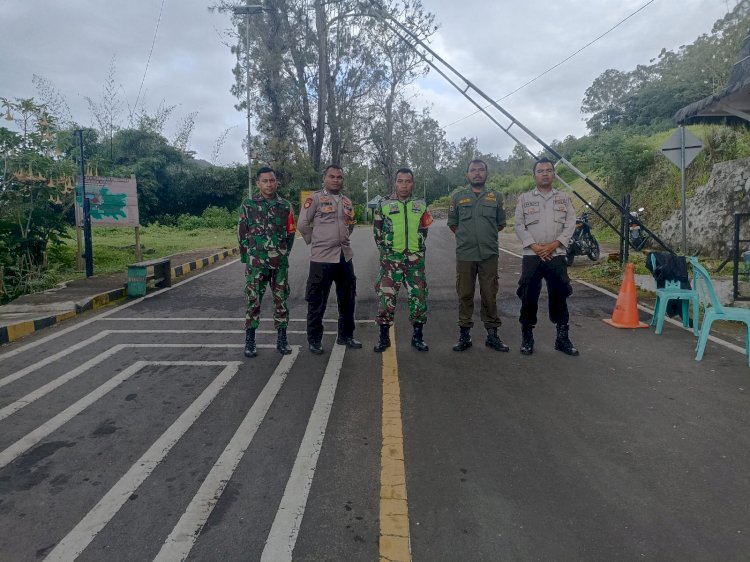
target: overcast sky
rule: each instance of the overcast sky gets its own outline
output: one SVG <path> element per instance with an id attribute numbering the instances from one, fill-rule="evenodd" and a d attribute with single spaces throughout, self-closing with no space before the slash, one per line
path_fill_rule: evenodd
<path id="1" fill-rule="evenodd" d="M 3 25 L 0 34 L 0 96 L 8 98 L 39 97 L 31 81 L 34 74 L 47 78 L 66 99 L 75 120 L 86 126 L 93 124 L 84 96 L 99 99 L 114 56 L 117 82 L 123 102 L 123 119 L 137 99 L 163 0 L 0 0 Z M 649 0 L 559 0 L 550 3 L 515 0 L 422 0 L 426 9 L 434 13 L 441 28 L 431 44 L 436 52 L 494 99 L 502 97 L 568 56 L 646 4 Z M 178 106 L 164 132 L 171 141 L 180 120 L 191 112 L 199 112 L 190 146 L 199 158 L 210 159 L 215 142 L 225 129 L 232 127 L 217 163 L 245 162 L 242 141 L 246 132 L 246 117 L 234 109 L 235 99 L 229 94 L 235 60 L 225 43 L 225 30 L 232 25 L 229 15 L 208 12 L 206 0 L 166 0 L 139 102 L 151 112 L 162 102 Z M 714 22 L 734 6 L 737 0 L 655 0 L 631 19 L 555 70 L 501 102 L 502 106 L 546 141 L 587 133 L 579 109 L 585 91 L 605 69 L 630 70 L 655 58 L 662 48 L 673 50 L 710 31 Z M 452 142 L 464 137 L 478 137 L 481 151 L 507 155 L 514 144 L 481 113 L 453 124 L 476 109 L 433 71 L 412 88 L 410 101 L 417 107 L 429 106 Z"/>

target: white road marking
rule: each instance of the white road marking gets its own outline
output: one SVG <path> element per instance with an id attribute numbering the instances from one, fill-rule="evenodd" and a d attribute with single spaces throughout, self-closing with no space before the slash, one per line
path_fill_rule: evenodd
<path id="1" fill-rule="evenodd" d="M 13 382 L 32 372 L 91 344 L 112 333 L 108 330 L 104 330 L 98 334 L 71 346 L 44 359 L 30 365 L 21 370 L 0 379 L 0 387 L 4 386 Z"/>
<path id="2" fill-rule="evenodd" d="M 165 344 L 116 344 L 108 350 L 82 364 L 78 367 L 62 375 L 5 407 L 0 410 L 0 420 L 4 419 L 78 376 L 124 349 L 129 348 L 205 348 L 217 347 L 224 348 L 230 347 L 241 348 L 245 344 Z M 276 348 L 272 344 L 260 344 L 260 348 Z"/>
<path id="3" fill-rule="evenodd" d="M 263 551 L 260 561 L 269 562 L 291 561 L 294 548 L 304 513 L 310 489 L 315 473 L 317 461 L 322 447 L 345 353 L 346 346 L 334 346 L 312 411 L 292 470 Z"/>
<path id="4" fill-rule="evenodd" d="M 111 322 L 128 321 L 144 322 L 151 321 L 196 321 L 194 322 L 205 321 L 236 322 L 244 322 L 245 317 L 179 317 L 118 317 L 114 318 L 103 318 L 102 320 Z M 361 324 L 373 324 L 375 320 L 367 320 L 361 319 L 354 322 Z M 305 323 L 307 319 L 289 319 L 288 323 Z M 323 323 L 337 323 L 338 319 L 323 319 Z M 260 318 L 260 322 L 273 322 L 273 318 Z"/>
<path id="5" fill-rule="evenodd" d="M 167 455 L 171 449 L 193 424 L 239 370 L 241 362 L 197 362 L 179 361 L 149 362 L 141 361 L 134 364 L 131 368 L 134 372 L 147 365 L 176 366 L 220 365 L 225 367 L 221 372 L 175 421 L 132 466 L 126 473 L 88 513 L 55 547 L 45 559 L 51 561 L 65 561 L 74 560 L 83 551 L 119 510 L 128 499 Z"/>
<path id="6" fill-rule="evenodd" d="M 0 469 L 4 467 L 96 401 L 134 374 L 132 365 L 115 376 L 28 434 L 11 445 L 0 453 Z M 125 344 L 130 347 L 152 347 L 156 348 L 173 347 L 196 348 L 242 348 L 244 344 Z M 205 362 L 195 361 L 190 363 L 197 365 L 218 363 L 216 362 Z M 276 348 L 271 344 L 257 346 L 263 348 Z"/>
<path id="7" fill-rule="evenodd" d="M 228 334 L 244 334 L 244 330 L 189 330 L 167 329 L 153 329 L 151 330 L 104 330 L 98 334 L 80 342 L 46 358 L 24 368 L 17 372 L 0 379 L 0 387 L 7 385 L 32 372 L 91 344 L 108 336 L 116 334 Z M 257 331 L 262 334 L 267 333 L 276 334 L 276 331 Z M 287 332 L 290 333 L 300 333 L 304 334 L 307 332 Z"/>
<path id="8" fill-rule="evenodd" d="M 21 346 L 0 355 L 0 362 L 6 359 L 14 356 L 71 332 L 114 314 L 150 298 L 157 296 L 163 293 L 174 289 L 220 270 L 237 262 L 238 258 L 198 274 L 192 275 L 188 278 L 169 287 L 155 291 L 143 297 L 139 298 L 98 314 L 94 317 L 80 322 L 74 325 L 30 343 Z"/>
<path id="9" fill-rule="evenodd" d="M 243 420 L 230 441 L 218 459 L 177 524 L 164 543 L 154 562 L 181 561 L 187 557 L 210 514 L 252 440 L 299 354 L 299 346 L 293 346 L 293 353 L 282 358 L 276 369 Z"/>
<path id="10" fill-rule="evenodd" d="M 4 419 L 59 387 L 80 375 L 114 355 L 127 346 L 123 344 L 119 344 L 112 347 L 108 350 L 82 364 L 76 368 L 64 374 L 8 405 L 0 410 L 0 420 Z"/>

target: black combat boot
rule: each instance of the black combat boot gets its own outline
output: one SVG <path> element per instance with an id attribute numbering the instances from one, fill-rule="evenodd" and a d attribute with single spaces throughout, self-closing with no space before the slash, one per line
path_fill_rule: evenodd
<path id="1" fill-rule="evenodd" d="M 557 325 L 557 334 L 555 342 L 555 349 L 572 356 L 578 356 L 579 352 L 572 343 L 569 338 L 569 325 Z"/>
<path id="2" fill-rule="evenodd" d="M 390 347 L 391 343 L 389 333 L 390 325 L 380 325 L 379 328 L 380 330 L 378 343 L 374 347 L 374 352 L 378 353 L 382 353 L 386 348 Z"/>
<path id="3" fill-rule="evenodd" d="M 286 328 L 278 328 L 277 342 L 276 347 L 279 352 L 283 355 L 291 354 L 292 350 L 288 343 L 287 338 L 287 332 Z"/>
<path id="4" fill-rule="evenodd" d="M 419 351 L 427 352 L 429 349 L 428 345 L 423 341 L 423 324 L 419 323 L 415 323 L 413 327 L 413 334 L 411 340 L 411 345 Z"/>
<path id="5" fill-rule="evenodd" d="M 531 355 L 533 352 L 534 343 L 533 334 L 533 329 L 530 327 L 522 327 L 522 340 L 520 350 L 521 354 L 527 355 Z"/>
<path id="6" fill-rule="evenodd" d="M 464 351 L 472 346 L 472 341 L 470 333 L 470 328 L 466 327 L 460 327 L 460 333 L 458 342 L 451 348 L 455 351 Z"/>
<path id="7" fill-rule="evenodd" d="M 509 347 L 497 336 L 497 328 L 487 328 L 487 337 L 485 343 L 486 346 L 500 352 L 509 352 Z"/>
<path id="8" fill-rule="evenodd" d="M 246 333 L 244 353 L 246 357 L 252 358 L 257 356 L 256 342 L 255 335 L 255 329 L 246 329 Z"/>
<path id="9" fill-rule="evenodd" d="M 310 352 L 317 355 L 321 355 L 325 352 L 322 346 L 321 340 L 308 339 L 309 347 Z"/>

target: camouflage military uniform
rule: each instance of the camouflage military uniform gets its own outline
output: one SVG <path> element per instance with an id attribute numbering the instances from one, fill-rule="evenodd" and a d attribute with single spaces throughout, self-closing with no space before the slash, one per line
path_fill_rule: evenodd
<path id="1" fill-rule="evenodd" d="M 412 324 L 425 324 L 427 320 L 427 303 L 428 291 L 425 272 L 425 242 L 428 227 L 433 220 L 423 200 L 410 198 L 403 202 L 394 196 L 381 200 L 374 213 L 374 237 L 380 253 L 379 271 L 375 287 L 378 303 L 378 313 L 375 320 L 380 326 L 393 324 L 397 296 L 402 283 L 408 287 L 409 319 Z"/>
<path id="2" fill-rule="evenodd" d="M 286 328 L 288 324 L 288 314 L 287 299 L 290 290 L 288 283 L 288 256 L 293 244 L 296 228 L 293 210 L 290 202 L 278 196 L 268 201 L 260 194 L 256 194 L 251 198 L 245 199 L 242 205 L 238 228 L 238 236 L 241 258 L 246 265 L 246 285 L 247 305 L 245 329 L 258 329 L 261 303 L 266 287 L 270 283 L 275 306 L 274 313 L 274 323 L 276 328 Z"/>

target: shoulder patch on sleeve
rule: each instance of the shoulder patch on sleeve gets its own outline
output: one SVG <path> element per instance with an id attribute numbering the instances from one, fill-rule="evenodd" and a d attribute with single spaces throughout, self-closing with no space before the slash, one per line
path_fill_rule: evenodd
<path id="1" fill-rule="evenodd" d="M 312 205 L 313 201 L 312 197 L 308 197 L 305 201 L 305 202 L 303 206 L 304 209 L 308 209 Z"/>

